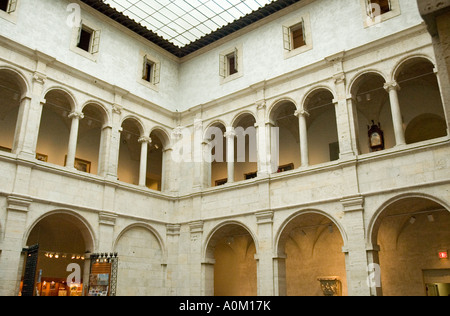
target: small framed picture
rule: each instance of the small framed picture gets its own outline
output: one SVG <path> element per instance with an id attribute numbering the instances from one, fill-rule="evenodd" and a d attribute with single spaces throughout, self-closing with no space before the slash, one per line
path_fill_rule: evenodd
<path id="1" fill-rule="evenodd" d="M 90 173 L 91 169 L 91 162 L 84 160 L 76 158 L 75 160 L 74 167 L 78 170 L 83 172 Z"/>
<path id="2" fill-rule="evenodd" d="M 43 154 L 37 153 L 36 154 L 36 159 L 43 162 L 47 162 L 48 160 L 48 156 Z"/>

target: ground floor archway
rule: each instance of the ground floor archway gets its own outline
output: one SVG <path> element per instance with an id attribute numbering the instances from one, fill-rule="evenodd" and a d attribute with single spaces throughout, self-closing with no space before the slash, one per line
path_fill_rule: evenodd
<path id="1" fill-rule="evenodd" d="M 206 277 L 207 287 L 210 293 L 206 293 L 207 295 L 224 296 L 257 296 L 257 263 L 255 258 L 256 250 L 256 246 L 253 238 L 249 231 L 242 225 L 237 223 L 229 223 L 217 228 L 209 240 L 206 252 L 206 258 L 215 264 L 209 266 Z"/>
<path id="2" fill-rule="evenodd" d="M 278 255 L 286 259 L 281 264 L 285 272 L 285 278 L 280 285 L 281 293 L 290 296 L 315 296 L 332 295 L 339 296 L 347 294 L 347 287 L 345 261 L 345 254 L 341 251 L 344 243 L 341 233 L 334 221 L 320 212 L 314 211 L 307 211 L 293 215 L 285 224 L 278 240 Z M 333 288 L 331 292 L 326 289 Z"/>
<path id="3" fill-rule="evenodd" d="M 436 295 L 438 287 L 442 288 L 440 293 L 447 293 L 450 288 L 450 268 L 448 259 L 440 259 L 440 252 L 447 252 L 450 247 L 450 213 L 446 207 L 435 198 L 419 195 L 412 195 L 398 198 L 387 204 L 379 215 L 375 223 L 372 236 L 374 241 L 379 247 L 380 284 L 383 296 L 413 296 Z"/>
<path id="4" fill-rule="evenodd" d="M 26 244 L 28 247 L 36 245 L 39 246 L 36 270 L 36 276 L 35 287 L 33 293 L 38 296 L 81 296 L 88 281 L 85 273 L 89 273 L 89 267 L 87 257 L 92 251 L 94 243 L 90 229 L 81 217 L 74 213 L 67 211 L 57 211 L 48 214 L 39 219 L 29 233 Z M 68 284 L 67 280 L 73 274 L 72 283 Z"/>

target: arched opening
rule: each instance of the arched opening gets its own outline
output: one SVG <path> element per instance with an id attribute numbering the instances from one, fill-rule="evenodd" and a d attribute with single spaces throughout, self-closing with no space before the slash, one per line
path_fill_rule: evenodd
<path id="1" fill-rule="evenodd" d="M 86 270 L 86 255 L 93 251 L 93 240 L 90 231 L 84 222 L 78 217 L 66 212 L 56 212 L 39 220 L 30 232 L 26 244 L 28 246 L 39 245 L 38 259 L 36 270 L 36 281 L 34 291 L 35 295 L 44 296 L 82 296 L 83 286 L 89 281 L 84 278 Z M 73 271 L 72 268 L 68 269 L 70 264 L 76 264 L 79 268 L 79 280 L 74 277 L 72 280 L 74 284 L 67 284 L 67 280 Z M 81 283 L 74 283 L 78 281 Z"/>
<path id="2" fill-rule="evenodd" d="M 225 126 L 221 123 L 215 123 L 208 127 L 206 132 L 205 137 L 209 144 L 208 148 L 210 157 L 210 173 L 211 185 L 212 187 L 226 184 L 228 182 L 227 153 L 227 143 L 224 138 L 226 131 Z"/>
<path id="3" fill-rule="evenodd" d="M 0 151 L 12 152 L 14 149 L 14 141 L 16 132 L 16 128 L 19 112 L 21 97 L 24 92 L 22 89 L 17 76 L 9 71 L 1 70 L 0 73 Z"/>
<path id="4" fill-rule="evenodd" d="M 447 136 L 447 128 L 445 122 L 445 116 L 437 77 L 434 71 L 434 65 L 426 59 L 420 58 L 414 58 L 403 63 L 398 70 L 396 80 L 401 88 L 398 93 L 405 133 L 406 144 Z"/>
<path id="5" fill-rule="evenodd" d="M 119 237 L 115 246 L 115 250 L 119 255 L 120 261 L 118 275 L 117 294 L 120 296 L 160 296 L 165 294 L 163 283 L 163 272 L 162 263 L 163 253 L 159 238 L 147 227 L 141 226 L 134 226 L 125 230 Z"/>
<path id="6" fill-rule="evenodd" d="M 241 115 L 236 119 L 233 127 L 236 134 L 235 140 L 234 157 L 235 164 L 234 165 L 234 175 L 235 181 L 239 181 L 251 179 L 256 177 L 258 168 L 257 165 L 257 155 L 256 132 L 255 126 L 256 121 L 253 115 L 247 113 Z"/>
<path id="7" fill-rule="evenodd" d="M 87 104 L 83 110 L 84 118 L 80 120 L 75 166 L 78 170 L 94 174 L 100 174 L 101 167 L 101 162 L 100 158 L 101 154 L 102 146 L 105 141 L 103 138 L 103 127 L 105 126 L 106 118 L 106 113 L 101 107 L 95 104 Z"/>
<path id="8" fill-rule="evenodd" d="M 163 186 L 164 162 L 164 154 L 163 152 L 165 145 L 163 140 L 165 139 L 164 132 L 157 129 L 150 134 L 151 142 L 148 146 L 147 167 L 146 186 L 151 189 L 159 191 L 162 191 Z"/>
<path id="9" fill-rule="evenodd" d="M 71 120 L 68 115 L 73 111 L 73 105 L 70 98 L 67 93 L 61 90 L 52 90 L 45 95 L 46 102 L 43 106 L 38 137 L 37 145 L 36 149 L 37 159 L 54 164 L 62 166 L 65 166 L 71 127 Z"/>
<path id="10" fill-rule="evenodd" d="M 345 254 L 341 251 L 344 243 L 341 233 L 335 223 L 327 217 L 321 214 L 314 212 L 306 212 L 298 215 L 289 220 L 281 233 L 278 243 L 278 253 L 281 258 L 286 258 L 281 269 L 285 269 L 285 284 L 280 284 L 280 288 L 285 289 L 286 295 L 293 296 L 313 296 L 334 295 L 338 296 L 347 294 L 347 288 L 345 262 Z M 336 291 L 332 294 L 324 290 L 326 284 L 332 284 Z"/>
<path id="11" fill-rule="evenodd" d="M 355 120 L 357 125 L 358 143 L 360 154 L 368 153 L 376 150 L 392 148 L 396 145 L 391 111 L 389 93 L 384 89 L 385 80 L 381 75 L 374 73 L 366 73 L 357 79 L 352 88 L 352 96 L 356 110 L 356 116 Z M 384 137 L 384 141 L 380 147 L 372 148 L 369 138 L 368 132 L 373 125 L 377 125 L 382 130 Z"/>
<path id="12" fill-rule="evenodd" d="M 419 196 L 401 198 L 387 205 L 377 219 L 373 229 L 372 238 L 373 243 L 379 245 L 379 262 L 381 274 L 380 282 L 383 295 L 390 296 L 405 296 L 446 295 L 450 294 L 450 267 L 448 259 L 440 259 L 439 252 L 450 250 L 450 212 L 439 203 L 429 198 Z"/>
<path id="13" fill-rule="evenodd" d="M 337 129 L 335 106 L 333 102 L 334 97 L 332 93 L 325 89 L 318 89 L 310 94 L 305 101 L 305 108 L 309 115 L 306 121 L 307 123 L 308 136 L 309 160 L 311 165 L 337 160 L 339 159 L 339 143 Z"/>
<path id="14" fill-rule="evenodd" d="M 299 122 L 298 118 L 295 114 L 297 109 L 294 103 L 290 101 L 281 101 L 273 107 L 270 117 L 272 122 L 278 130 L 278 135 L 273 135 L 273 129 L 271 134 L 272 142 L 271 157 L 273 166 L 278 165 L 278 167 L 273 171 L 282 172 L 298 168 L 301 166 L 300 151 Z M 274 148 L 274 137 L 278 136 L 278 144 L 277 148 Z"/>
<path id="15" fill-rule="evenodd" d="M 213 284 L 207 284 L 206 288 L 210 288 L 215 296 L 257 296 L 257 264 L 255 258 L 256 250 L 255 243 L 248 230 L 239 224 L 233 224 L 229 223 L 221 227 L 212 235 L 207 246 L 206 253 L 207 258 L 214 261 L 213 271 L 209 271 L 211 275 L 208 279 L 208 272 L 205 281 Z"/>
<path id="16" fill-rule="evenodd" d="M 139 184 L 139 175 L 141 152 L 141 144 L 138 142 L 142 134 L 139 122 L 133 118 L 127 118 L 122 124 L 122 130 L 120 140 L 118 168 L 117 175 L 118 173 L 118 180 L 127 183 L 137 185 Z"/>

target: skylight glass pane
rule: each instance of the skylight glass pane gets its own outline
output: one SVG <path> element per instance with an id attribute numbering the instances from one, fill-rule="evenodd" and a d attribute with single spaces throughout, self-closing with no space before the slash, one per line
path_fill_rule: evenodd
<path id="1" fill-rule="evenodd" d="M 179 47 L 183 47 L 215 30 L 216 30 L 274 1 L 275 0 L 103 0 L 118 11 L 129 17 Z"/>

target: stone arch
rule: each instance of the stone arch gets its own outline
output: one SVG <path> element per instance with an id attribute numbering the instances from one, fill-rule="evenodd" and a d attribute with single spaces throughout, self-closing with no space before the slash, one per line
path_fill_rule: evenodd
<path id="1" fill-rule="evenodd" d="M 278 273 L 287 277 L 278 279 L 279 295 L 311 295 L 318 296 L 323 295 L 320 280 L 334 278 L 338 280 L 342 290 L 335 295 L 347 295 L 347 289 L 345 255 L 342 250 L 346 246 L 347 238 L 344 229 L 338 221 L 325 212 L 313 209 L 305 209 L 293 214 L 286 219 L 280 227 L 277 233 L 274 246 L 278 260 Z"/>
<path id="2" fill-rule="evenodd" d="M 87 285 L 89 281 L 89 271 L 88 264 L 89 254 L 94 252 L 96 247 L 96 238 L 93 229 L 87 220 L 75 211 L 62 209 L 48 212 L 35 219 L 25 234 L 23 244 L 30 247 L 35 245 L 39 245 L 38 259 L 36 269 L 36 276 L 39 270 L 41 275 L 35 285 L 35 290 L 39 292 L 38 296 L 58 296 L 60 292 L 65 292 L 66 295 L 71 295 L 66 281 L 72 271 L 79 271 L 79 274 L 72 279 L 75 284 L 71 284 L 71 288 L 76 287 L 76 291 L 81 295 L 84 285 Z M 74 264 L 78 269 L 73 270 Z"/>
<path id="3" fill-rule="evenodd" d="M 385 89 L 386 77 L 378 71 L 366 71 L 362 73 L 353 81 L 350 89 L 352 98 L 355 118 L 355 130 L 357 135 L 359 152 L 363 154 L 372 152 L 369 142 L 368 133 L 370 127 L 375 124 L 380 126 L 384 134 L 384 147 L 381 149 L 393 148 L 396 144 L 389 94 Z"/>
<path id="4" fill-rule="evenodd" d="M 23 98 L 29 94 L 28 82 L 21 72 L 13 68 L 2 66 L 0 68 L 0 146 L 6 150 L 14 153 L 17 149 L 21 130 L 26 123 L 24 120 L 24 114 L 21 114 L 20 108 L 24 106 L 24 102 L 29 102 Z"/>
<path id="5" fill-rule="evenodd" d="M 398 96 L 402 118 L 403 126 L 405 132 L 409 129 L 409 136 L 406 142 L 408 144 L 431 139 L 447 136 L 448 132 L 447 129 L 446 116 L 443 105 L 441 92 L 437 76 L 435 72 L 435 65 L 432 60 L 426 56 L 418 56 L 414 55 L 403 59 L 396 67 L 393 74 L 395 80 L 399 86 Z M 417 131 L 418 137 L 410 137 L 414 134 L 411 130 L 411 123 Z M 432 119 L 439 116 L 440 120 Z M 440 121 L 445 122 L 444 126 Z M 437 122 L 437 126 L 432 125 Z"/>
<path id="6" fill-rule="evenodd" d="M 383 295 L 392 296 L 402 295 L 415 296 L 427 295 L 427 270 L 439 275 L 442 268 L 442 263 L 438 256 L 438 251 L 450 249 L 450 232 L 448 228 L 450 224 L 450 214 L 448 204 L 440 199 L 427 194 L 411 192 L 395 196 L 383 203 L 375 212 L 369 224 L 367 237 L 373 248 L 378 250 L 374 257 L 375 263 L 379 265 L 380 273 L 377 277 L 377 284 Z M 441 275 L 442 281 L 432 281 L 439 283 L 450 283 L 450 278 Z"/>
<path id="7" fill-rule="evenodd" d="M 313 165 L 331 161 L 339 160 L 339 140 L 337 126 L 335 99 L 334 92 L 329 88 L 325 86 L 319 86 L 312 89 L 306 94 L 302 102 L 302 107 L 307 113 L 306 122 L 308 141 L 308 150 L 309 164 Z"/>
<path id="8" fill-rule="evenodd" d="M 226 221 L 216 226 L 210 233 L 206 239 L 203 250 L 203 255 L 204 261 L 209 263 L 205 268 L 205 295 L 215 295 L 220 296 L 227 295 L 253 296 L 257 295 L 257 264 L 255 257 L 258 252 L 258 244 L 254 234 L 247 226 L 237 221 Z"/>
<path id="9" fill-rule="evenodd" d="M 121 231 L 114 243 L 114 252 L 118 252 L 119 262 L 117 292 L 119 296 L 160 296 L 165 294 L 164 287 L 164 271 L 163 266 L 165 263 L 166 250 L 161 237 L 157 231 L 150 225 L 143 223 L 136 223 L 128 226 Z"/>

